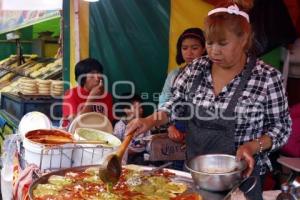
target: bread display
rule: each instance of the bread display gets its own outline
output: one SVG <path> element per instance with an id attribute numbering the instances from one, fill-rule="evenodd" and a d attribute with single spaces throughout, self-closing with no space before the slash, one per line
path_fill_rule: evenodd
<path id="1" fill-rule="evenodd" d="M 49 58 L 38 58 L 37 55 L 24 55 L 25 63 L 18 65 L 17 56 L 12 55 L 7 58 L 0 60 L 0 92 L 19 93 L 19 92 L 25 95 L 49 95 L 58 96 L 63 94 L 63 85 L 62 81 L 50 80 L 52 77 L 56 78 L 60 78 L 62 73 L 62 58 L 55 59 Z"/>

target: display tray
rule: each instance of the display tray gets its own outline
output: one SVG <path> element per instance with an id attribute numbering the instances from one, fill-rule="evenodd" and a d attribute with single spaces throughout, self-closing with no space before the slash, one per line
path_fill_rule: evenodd
<path id="1" fill-rule="evenodd" d="M 176 182 L 181 182 L 185 183 L 188 187 L 188 190 L 184 193 L 195 193 L 195 192 L 201 195 L 202 196 L 202 200 L 221 200 L 225 198 L 226 192 L 219 193 L 215 192 L 211 192 L 199 189 L 196 188 L 194 184 L 191 176 L 188 172 L 169 169 L 165 169 L 172 173 L 174 173 L 176 176 L 171 179 Z M 33 191 L 37 186 L 38 184 L 42 184 L 47 183 L 50 176 L 55 175 L 63 175 L 68 172 L 73 171 L 82 171 L 90 167 L 96 167 L 100 165 L 90 165 L 88 166 L 84 166 L 69 168 L 51 172 L 47 174 L 42 176 L 33 182 L 31 186 L 30 185 L 29 195 L 31 200 L 33 199 Z M 134 165 L 127 165 L 123 167 L 136 170 L 147 171 L 153 169 L 153 167 Z"/>
<path id="2" fill-rule="evenodd" d="M 51 95 L 50 94 L 46 94 L 34 93 L 30 94 L 26 93 L 18 92 L 18 95 L 21 96 L 26 96 L 26 97 L 30 96 L 34 97 L 39 96 L 50 97 Z"/>
<path id="3" fill-rule="evenodd" d="M 15 94 L 5 93 L 1 93 L 1 101 L 0 108 L 4 110 L 8 113 L 15 117 L 16 119 L 21 120 L 21 119 L 25 114 L 29 112 L 36 111 L 41 112 L 47 115 L 51 120 L 55 121 L 61 118 L 62 115 L 61 110 L 62 100 L 60 97 L 46 96 L 27 96 Z"/>
<path id="4" fill-rule="evenodd" d="M 29 98 L 35 98 L 42 99 L 40 98 L 49 99 L 53 97 L 59 97 L 63 95 L 44 94 L 37 93 L 29 94 L 23 94 L 22 92 L 18 92 L 18 94 L 20 97 Z"/>

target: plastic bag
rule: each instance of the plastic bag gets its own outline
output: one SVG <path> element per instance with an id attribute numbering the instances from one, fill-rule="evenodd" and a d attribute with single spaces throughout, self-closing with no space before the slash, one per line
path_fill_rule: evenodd
<path id="1" fill-rule="evenodd" d="M 1 159 L 2 163 L 1 178 L 1 183 L 2 199 L 5 200 L 11 200 L 12 198 L 13 190 L 14 168 L 16 167 L 15 162 L 16 155 L 20 152 L 19 151 L 20 143 L 21 139 L 20 135 L 16 134 L 11 134 L 13 135 L 9 135 L 5 138 L 2 150 L 3 153 Z"/>

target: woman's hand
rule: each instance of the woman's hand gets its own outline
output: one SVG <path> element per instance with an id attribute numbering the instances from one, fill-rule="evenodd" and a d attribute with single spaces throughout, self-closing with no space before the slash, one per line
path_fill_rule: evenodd
<path id="1" fill-rule="evenodd" d="M 146 118 L 141 118 L 133 119 L 126 127 L 126 133 L 124 134 L 128 134 L 133 132 L 136 134 L 140 134 L 145 132 L 149 130 L 153 127 L 155 126 L 159 126 L 168 122 L 168 116 L 166 112 L 162 111 L 157 111 L 159 112 L 156 112 Z"/>
<path id="2" fill-rule="evenodd" d="M 250 143 L 245 143 L 238 148 L 236 156 L 238 160 L 245 160 L 247 164 L 247 167 L 245 171 L 244 172 L 244 176 L 249 177 L 253 171 L 255 165 L 255 161 L 253 157 L 253 156 L 255 153 L 255 147 Z"/>
<path id="3" fill-rule="evenodd" d="M 128 134 L 134 132 L 136 134 L 140 134 L 145 132 L 151 129 L 153 125 L 154 122 L 151 119 L 147 118 L 136 118 L 138 119 L 133 119 L 128 125 L 127 123 L 126 130 L 126 134 Z"/>
<path id="4" fill-rule="evenodd" d="M 183 142 L 184 138 L 184 133 L 180 132 L 174 125 L 170 125 L 168 128 L 168 137 L 172 140 L 176 142 Z"/>
<path id="5" fill-rule="evenodd" d="M 272 147 L 272 138 L 266 134 L 257 139 L 258 141 L 255 140 L 247 142 L 242 145 L 238 148 L 236 156 L 238 160 L 244 160 L 247 162 L 248 168 L 245 170 L 244 175 L 249 176 L 250 176 L 253 170 L 255 165 L 255 161 L 253 157 L 253 155 L 269 149 Z"/>

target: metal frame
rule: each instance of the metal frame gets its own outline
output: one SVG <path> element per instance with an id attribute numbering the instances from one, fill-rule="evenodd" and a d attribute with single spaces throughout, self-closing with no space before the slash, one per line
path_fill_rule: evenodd
<path id="1" fill-rule="evenodd" d="M 77 161 L 76 166 L 82 166 L 100 164 L 100 160 L 98 164 L 96 159 L 105 156 L 105 151 L 113 151 L 116 149 L 113 147 L 104 147 L 100 145 L 94 146 L 84 146 L 76 144 L 68 144 L 68 146 L 60 146 L 46 147 L 42 149 L 41 150 L 40 156 L 39 165 L 38 165 L 42 173 L 49 172 L 53 171 L 67 168 L 74 167 L 75 162 L 75 158 L 80 160 L 80 162 Z M 20 151 L 20 158 L 25 168 L 29 163 L 26 162 L 25 157 L 25 153 L 22 149 L 22 151 Z M 84 160 L 84 156 L 88 153 L 91 158 L 88 164 L 86 160 Z M 80 157 L 74 157 L 74 153 L 76 149 L 77 150 L 81 151 L 81 155 L 77 153 L 77 156 L 80 155 Z M 55 161 L 54 156 L 58 156 L 57 155 L 59 156 L 59 163 L 54 163 Z M 66 167 L 63 166 L 63 162 L 69 162 L 68 166 Z M 69 152 L 65 152 L 67 151 L 71 151 L 71 153 Z M 46 160 L 45 157 L 49 157 Z M 45 162 L 46 164 L 47 167 L 45 167 Z M 56 160 L 57 162 L 57 157 Z"/>

